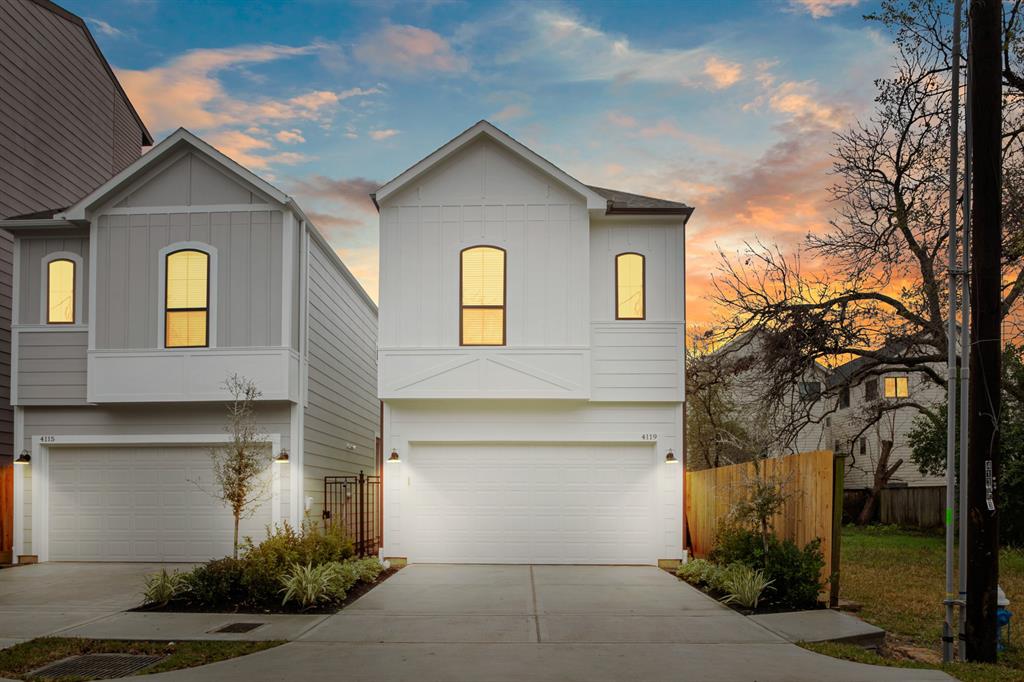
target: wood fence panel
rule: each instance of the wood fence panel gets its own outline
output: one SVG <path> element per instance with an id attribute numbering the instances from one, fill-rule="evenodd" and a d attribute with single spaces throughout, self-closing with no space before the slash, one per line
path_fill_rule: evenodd
<path id="1" fill-rule="evenodd" d="M 822 542 L 821 548 L 826 564 L 823 570 L 824 579 L 832 574 L 834 511 L 834 457 L 832 451 L 814 451 L 760 461 L 763 477 L 783 481 L 789 496 L 780 512 L 772 520 L 775 536 L 793 541 L 800 547 L 819 537 Z M 750 462 L 686 473 L 686 512 L 693 556 L 706 557 L 711 551 L 719 523 L 728 516 L 735 503 L 744 496 L 745 484 L 757 475 L 755 463 Z"/>
<path id="2" fill-rule="evenodd" d="M 13 546 L 13 464 L 0 465 L 0 563 L 11 563 Z"/>

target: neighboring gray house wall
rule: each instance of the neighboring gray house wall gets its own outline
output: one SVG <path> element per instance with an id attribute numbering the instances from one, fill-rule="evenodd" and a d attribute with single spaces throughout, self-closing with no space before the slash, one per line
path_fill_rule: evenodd
<path id="1" fill-rule="evenodd" d="M 120 86 L 82 19 L 46 0 L 3 0 L 0 6 L 0 90 L 0 197 L 0 219 L 70 206 L 139 157 L 141 148 L 154 142 Z"/>
<path id="2" fill-rule="evenodd" d="M 0 146 L 0 219 L 66 208 L 138 158 L 142 148 L 154 142 L 93 39 L 83 19 L 46 0 L 3 0 L 0 4 Z M 10 234 L 0 229 L 0 466 L 13 454 L 13 412 L 9 402 L 11 383 L 11 347 L 13 246 Z"/>
<path id="3" fill-rule="evenodd" d="M 308 251 L 308 383 L 303 435 L 304 443 L 306 497 L 314 498 L 310 514 L 318 519 L 323 508 L 323 476 L 339 474 L 376 473 L 375 437 L 379 435 L 379 403 L 376 398 L 377 365 L 376 350 L 377 326 L 376 308 L 336 255 L 318 239 L 311 238 Z"/>

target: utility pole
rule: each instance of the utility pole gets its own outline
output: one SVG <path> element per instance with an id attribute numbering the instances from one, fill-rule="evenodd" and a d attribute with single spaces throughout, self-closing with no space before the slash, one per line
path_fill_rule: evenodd
<path id="1" fill-rule="evenodd" d="M 1001 63 L 1001 0 L 971 0 L 969 50 L 972 91 L 969 106 L 971 110 L 973 195 L 972 207 L 971 328 L 974 348 L 970 358 L 969 436 L 967 498 L 968 530 L 966 649 L 968 660 L 978 662 L 995 662 L 997 657 L 998 513 L 998 495 L 995 486 L 1000 474 L 1001 322 L 1001 106 L 1002 86 Z"/>

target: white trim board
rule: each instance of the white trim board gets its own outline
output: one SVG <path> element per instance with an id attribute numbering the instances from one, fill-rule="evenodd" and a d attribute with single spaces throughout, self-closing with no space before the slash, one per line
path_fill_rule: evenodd
<path id="1" fill-rule="evenodd" d="M 49 561 L 49 535 L 50 529 L 49 506 L 49 469 L 51 448 L 100 445 L 143 446 L 149 445 L 206 446 L 229 442 L 229 434 L 221 434 L 97 435 L 37 435 L 32 437 L 31 467 L 32 515 L 32 550 L 40 562 Z M 271 495 L 272 518 L 274 523 L 280 522 L 280 477 L 275 475 Z M 280 451 L 282 439 L 281 433 L 264 434 L 274 457 Z M 17 517 L 19 507 L 24 507 L 24 491 L 18 492 L 18 474 L 15 478 L 16 492 L 14 502 Z M 23 539 L 20 548 L 17 542 L 14 549 L 17 553 L 23 546 Z M 21 509 L 21 522 L 24 522 L 24 509 Z M 294 477 L 289 482 L 294 487 Z M 272 462 L 271 467 L 278 466 Z"/>

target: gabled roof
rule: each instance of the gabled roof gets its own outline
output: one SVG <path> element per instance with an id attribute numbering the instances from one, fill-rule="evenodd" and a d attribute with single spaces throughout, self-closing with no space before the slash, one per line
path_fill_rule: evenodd
<path id="1" fill-rule="evenodd" d="M 549 161 L 540 156 L 486 120 L 481 120 L 381 187 L 372 196 L 375 203 L 386 198 L 463 147 L 482 136 L 488 137 L 558 180 L 584 197 L 586 201 L 588 209 L 602 209 L 607 207 L 607 200 L 593 189 L 569 175 Z"/>
<path id="2" fill-rule="evenodd" d="M 88 41 L 118 92 L 126 103 L 142 134 L 141 141 L 141 146 L 151 146 L 155 142 L 133 104 L 125 92 L 107 60 L 92 35 L 85 21 L 80 17 L 49 0 L 29 0 L 36 5 L 57 15 L 73 24 L 83 31 Z"/>
<path id="3" fill-rule="evenodd" d="M 169 155 L 187 147 L 194 148 L 229 172 L 237 176 L 280 204 L 287 204 L 291 201 L 289 196 L 225 155 L 186 129 L 179 128 L 126 168 L 74 205 L 55 217 L 68 220 L 89 220 L 91 211 L 97 208 L 112 197 L 123 185 L 153 166 Z"/>

